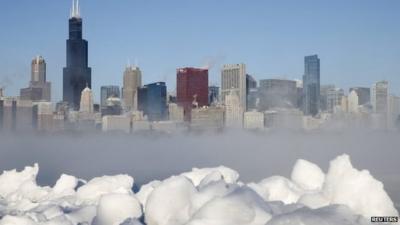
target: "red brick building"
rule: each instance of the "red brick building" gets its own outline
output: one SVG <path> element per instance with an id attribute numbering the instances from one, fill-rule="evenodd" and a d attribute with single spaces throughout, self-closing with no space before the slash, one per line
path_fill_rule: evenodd
<path id="1" fill-rule="evenodd" d="M 190 121 L 191 117 L 191 111 L 194 100 L 198 105 L 200 107 L 208 105 L 208 69 L 190 68 L 178 68 L 177 71 L 177 103 L 184 108 L 185 121 Z"/>

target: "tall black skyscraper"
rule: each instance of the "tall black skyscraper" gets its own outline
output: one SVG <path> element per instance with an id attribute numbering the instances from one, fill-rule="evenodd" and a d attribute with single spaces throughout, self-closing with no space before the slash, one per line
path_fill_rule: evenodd
<path id="1" fill-rule="evenodd" d="M 79 108 L 80 102 L 81 93 L 83 89 L 87 87 L 91 88 L 91 69 L 88 65 L 88 42 L 82 38 L 82 18 L 80 17 L 79 0 L 73 0 L 73 4 L 69 21 L 69 38 L 67 41 L 67 58 L 66 62 L 67 64 L 63 71 L 63 101 L 68 102 L 70 107 L 76 110 Z"/>

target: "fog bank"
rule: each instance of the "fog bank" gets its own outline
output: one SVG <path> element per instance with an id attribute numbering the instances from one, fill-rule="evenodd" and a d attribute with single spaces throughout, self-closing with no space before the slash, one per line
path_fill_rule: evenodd
<path id="1" fill-rule="evenodd" d="M 297 159 L 301 158 L 318 164 L 326 172 L 330 160 L 338 155 L 345 153 L 350 155 L 355 168 L 368 169 L 372 175 L 383 182 L 386 190 L 398 207 L 400 200 L 400 165 L 398 161 L 400 157 L 400 134 L 393 132 L 333 132 L 311 133 L 286 133 L 280 132 L 265 134 L 259 134 L 243 132 L 232 132 L 220 134 L 163 136 L 155 137 L 144 136 L 93 134 L 82 135 L 44 136 L 4 135 L 0 136 L 0 170 L 7 170 L 15 168 L 21 169 L 28 164 L 40 163 L 39 184 L 53 185 L 62 173 L 72 174 L 78 177 L 88 179 L 106 174 L 110 175 L 127 173 L 135 178 L 135 183 L 140 185 L 155 179 L 163 179 L 175 174 L 190 170 L 194 167 L 212 167 L 223 165 L 237 170 L 241 175 L 240 180 L 246 182 L 259 180 L 263 178 L 275 175 L 290 176 L 290 170 Z"/>

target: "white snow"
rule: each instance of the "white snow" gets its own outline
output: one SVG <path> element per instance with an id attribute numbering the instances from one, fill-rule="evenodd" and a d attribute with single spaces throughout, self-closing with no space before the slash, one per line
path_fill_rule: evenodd
<path id="1" fill-rule="evenodd" d="M 102 196 L 99 203 L 97 210 L 98 220 L 99 224 L 104 225 L 118 225 L 124 222 L 128 218 L 132 218 L 137 219 L 142 216 L 142 211 L 141 206 L 139 202 L 133 195 L 121 194 L 108 194 Z"/>
<path id="2" fill-rule="evenodd" d="M 359 225 L 370 224 L 370 216 L 399 216 L 382 183 L 377 180 L 366 170 L 357 170 L 352 166 L 349 155 L 342 155 L 331 161 L 330 166 L 326 175 L 317 165 L 301 159 L 295 163 L 290 179 L 280 176 L 269 177 L 257 183 L 245 184 L 239 180 L 239 174 L 234 170 L 224 167 L 197 169 L 159 181 L 153 181 L 141 187 L 138 193 L 133 193 L 134 178 L 128 175 L 106 176 L 95 178 L 77 188 L 80 179 L 70 175 L 62 175 L 53 187 L 40 187 L 36 182 L 39 166 L 27 167 L 21 171 L 12 170 L 3 172 L 0 176 L 0 225 L 167 225 L 322 225 Z"/>

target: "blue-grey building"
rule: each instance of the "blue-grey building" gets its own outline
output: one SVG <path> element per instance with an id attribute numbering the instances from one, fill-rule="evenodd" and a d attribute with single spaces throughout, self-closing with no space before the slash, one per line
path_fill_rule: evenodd
<path id="1" fill-rule="evenodd" d="M 143 112 L 147 116 L 150 121 L 156 121 L 165 120 L 167 117 L 167 90 L 165 82 L 156 82 L 158 83 L 153 83 L 145 85 L 142 87 L 138 88 L 138 109 Z"/>
<path id="2" fill-rule="evenodd" d="M 88 65 L 88 42 L 82 38 L 82 19 L 80 16 L 80 11 L 78 3 L 74 0 L 69 21 L 69 39 L 67 40 L 66 55 L 67 53 L 66 62 L 66 66 L 63 70 L 63 101 L 68 103 L 70 108 L 77 110 L 80 104 L 80 99 L 82 90 L 87 87 L 91 88 L 91 69 Z"/>
<path id="3" fill-rule="evenodd" d="M 217 86 L 209 86 L 208 89 L 209 100 L 208 101 L 210 105 L 215 104 L 219 102 L 219 87 Z"/>
<path id="4" fill-rule="evenodd" d="M 303 111 L 305 115 L 310 115 L 314 116 L 319 113 L 320 105 L 320 60 L 317 55 L 313 55 L 309 56 L 306 56 L 304 60 L 305 64 L 305 71 L 303 77 Z"/>
<path id="5" fill-rule="evenodd" d="M 103 108 L 106 106 L 107 100 L 108 98 L 112 97 L 121 98 L 120 89 L 120 87 L 115 85 L 110 85 L 106 86 L 102 86 L 101 89 L 101 95 L 100 107 Z"/>

